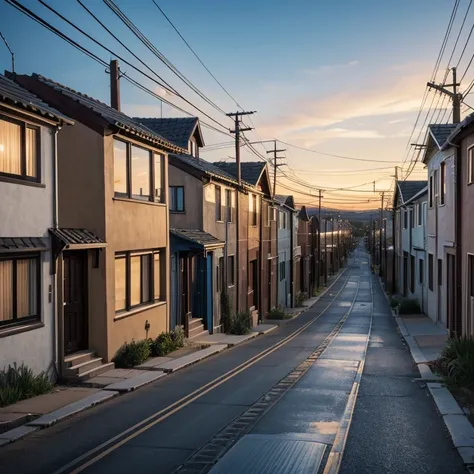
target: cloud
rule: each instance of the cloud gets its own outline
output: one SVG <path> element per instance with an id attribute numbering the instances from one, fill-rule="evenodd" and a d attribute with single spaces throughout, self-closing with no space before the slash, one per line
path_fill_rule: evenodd
<path id="1" fill-rule="evenodd" d="M 405 122 L 408 120 L 406 119 L 397 119 L 393 120 L 387 122 L 390 124 L 396 124 L 400 123 Z"/>
<path id="2" fill-rule="evenodd" d="M 318 67 L 314 69 L 307 69 L 302 72 L 311 75 L 317 75 L 321 73 L 330 72 L 337 70 L 355 67 L 359 65 L 361 61 L 353 60 L 346 63 L 337 64 L 329 65 L 323 65 Z"/>

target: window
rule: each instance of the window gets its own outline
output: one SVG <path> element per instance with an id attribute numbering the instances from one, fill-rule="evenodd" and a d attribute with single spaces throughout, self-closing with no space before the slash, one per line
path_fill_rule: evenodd
<path id="1" fill-rule="evenodd" d="M 235 272 L 234 261 L 234 257 L 233 255 L 227 257 L 227 283 L 229 287 L 234 285 L 235 283 L 235 277 L 234 279 Z"/>
<path id="2" fill-rule="evenodd" d="M 415 224 L 414 213 L 414 208 L 412 208 L 409 210 L 410 216 L 410 227 L 413 228 L 414 228 Z"/>
<path id="3" fill-rule="evenodd" d="M 153 250 L 141 252 L 130 252 L 116 255 L 115 260 L 115 308 L 116 312 L 127 311 L 135 307 L 148 304 L 159 301 L 164 301 L 164 297 L 165 293 L 164 289 L 165 279 L 161 277 L 165 270 L 161 250 Z"/>
<path id="4" fill-rule="evenodd" d="M 170 186 L 169 188 L 170 212 L 185 212 L 184 201 L 184 186 Z"/>
<path id="5" fill-rule="evenodd" d="M 410 290 L 412 294 L 415 292 L 415 257 L 411 255 L 410 258 Z"/>
<path id="6" fill-rule="evenodd" d="M 40 182 L 40 176 L 39 167 L 40 161 L 39 157 L 40 143 L 40 129 L 18 121 L 0 117 L 0 175 L 18 178 L 26 180 Z"/>
<path id="7" fill-rule="evenodd" d="M 408 227 L 408 209 L 404 209 L 403 211 L 404 221 L 404 226 L 403 224 L 404 229 L 407 229 Z"/>
<path id="8" fill-rule="evenodd" d="M 280 277 L 279 280 L 282 281 L 286 278 L 286 266 L 285 261 L 281 261 L 280 263 L 279 261 L 279 273 Z"/>
<path id="9" fill-rule="evenodd" d="M 441 286 L 442 286 L 442 282 L 443 280 L 442 275 L 442 271 L 443 263 L 442 259 L 438 259 L 438 285 Z"/>
<path id="10" fill-rule="evenodd" d="M 114 188 L 115 196 L 138 200 L 158 202 L 164 202 L 164 178 L 163 167 L 164 157 L 147 149 L 130 144 L 114 138 Z"/>
<path id="11" fill-rule="evenodd" d="M 417 206 L 417 224 L 418 226 L 422 226 L 423 222 L 423 215 L 425 204 L 424 202 L 422 207 L 422 204 L 418 203 Z"/>
<path id="12" fill-rule="evenodd" d="M 230 190 L 225 190 L 225 209 L 226 217 L 225 215 L 226 222 L 232 222 L 233 217 L 232 214 L 232 196 L 233 192 Z"/>
<path id="13" fill-rule="evenodd" d="M 433 207 L 434 189 L 433 176 L 432 174 L 429 178 L 429 207 L 431 208 Z"/>
<path id="14" fill-rule="evenodd" d="M 12 325 L 41 318 L 40 317 L 40 256 L 19 257 L 0 259 L 0 327 Z"/>
<path id="15" fill-rule="evenodd" d="M 420 285 L 423 285 L 424 281 L 424 261 L 423 259 L 419 259 L 418 262 L 419 266 L 418 277 Z"/>
<path id="16" fill-rule="evenodd" d="M 434 278 L 433 274 L 434 270 L 434 265 L 433 256 L 432 254 L 428 254 L 428 280 L 429 278 L 428 285 L 430 290 L 433 291 L 434 287 Z"/>
<path id="17" fill-rule="evenodd" d="M 216 214 L 216 221 L 222 221 L 222 210 L 221 191 L 221 187 L 219 186 L 215 186 L 215 194 Z"/>
<path id="18" fill-rule="evenodd" d="M 272 216 L 272 209 L 270 203 L 266 202 L 265 201 L 264 206 L 266 211 L 265 216 L 266 214 L 266 222 L 265 224 L 268 228 L 271 224 Z"/>
<path id="19" fill-rule="evenodd" d="M 474 147 L 472 147 L 468 149 L 468 158 L 467 162 L 468 166 L 468 184 L 473 183 L 474 181 Z"/>
<path id="20" fill-rule="evenodd" d="M 249 293 L 253 293 L 253 297 L 251 302 L 254 307 L 257 303 L 258 287 L 258 271 L 257 260 L 253 260 L 249 262 L 248 277 Z"/>
<path id="21" fill-rule="evenodd" d="M 189 140 L 189 144 L 188 148 L 189 154 L 193 156 L 193 157 L 197 157 L 198 155 L 197 150 L 198 152 L 198 148 L 196 142 L 192 141 L 194 140 Z"/>
<path id="22" fill-rule="evenodd" d="M 257 225 L 257 195 L 253 194 L 252 193 L 249 197 L 249 203 L 250 225 L 255 226 Z"/>
<path id="23" fill-rule="evenodd" d="M 221 292 L 223 290 L 224 286 L 224 257 L 220 257 L 218 261 L 217 274 L 217 279 L 216 284 L 217 292 Z"/>
<path id="24" fill-rule="evenodd" d="M 447 163 L 443 162 L 440 165 L 440 205 L 444 205 L 445 204 L 446 184 L 446 164 Z"/>
<path id="25" fill-rule="evenodd" d="M 426 222 L 427 212 L 427 202 L 423 202 L 422 205 L 422 221 L 421 225 L 422 225 Z"/>
<path id="26" fill-rule="evenodd" d="M 287 229 L 287 214 L 283 211 L 279 211 L 279 229 Z"/>

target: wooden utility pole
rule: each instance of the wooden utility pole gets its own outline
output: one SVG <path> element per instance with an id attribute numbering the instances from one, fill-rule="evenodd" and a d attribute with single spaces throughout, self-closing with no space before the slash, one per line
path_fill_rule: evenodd
<path id="1" fill-rule="evenodd" d="M 277 142 L 278 141 L 274 140 L 274 149 L 272 150 L 267 151 L 266 153 L 272 153 L 273 155 L 273 167 L 274 171 L 273 182 L 273 198 L 275 197 L 276 193 L 276 188 L 277 168 L 283 166 L 283 164 L 278 164 L 277 160 L 285 158 L 281 156 L 277 156 L 277 153 L 280 153 L 286 151 L 286 149 L 277 149 Z"/>
<path id="2" fill-rule="evenodd" d="M 251 115 L 255 113 L 255 111 L 250 111 L 246 112 L 242 112 L 228 113 L 227 116 L 234 118 L 234 122 L 235 126 L 234 130 L 230 130 L 231 133 L 235 134 L 235 148 L 237 171 L 237 179 L 239 186 L 241 183 L 241 176 L 240 153 L 240 133 L 243 132 L 252 130 L 252 127 L 241 128 L 241 117 L 247 115 Z"/>
<path id="3" fill-rule="evenodd" d="M 461 103 L 463 99 L 463 95 L 457 92 L 457 87 L 461 85 L 457 81 L 457 74 L 456 67 L 452 67 L 453 80 L 453 84 L 444 84 L 438 85 L 432 82 L 428 82 L 427 86 L 447 95 L 451 98 L 452 102 L 453 116 L 453 123 L 460 123 L 461 119 Z M 445 87 L 451 87 L 453 88 L 452 92 Z"/>

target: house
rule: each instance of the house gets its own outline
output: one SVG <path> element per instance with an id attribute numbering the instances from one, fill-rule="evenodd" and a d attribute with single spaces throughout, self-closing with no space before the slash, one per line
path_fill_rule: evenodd
<path id="1" fill-rule="evenodd" d="M 423 159 L 423 163 L 428 167 L 428 200 L 427 223 L 427 256 L 428 300 L 427 313 L 433 321 L 441 324 L 451 332 L 455 331 L 455 326 L 456 313 L 455 309 L 456 279 L 455 265 L 456 257 L 456 233 L 455 204 L 456 200 L 455 191 L 455 176 L 456 170 L 454 156 L 454 147 L 450 146 L 443 147 L 448 137 L 456 129 L 456 124 L 437 124 L 428 126 Z"/>
<path id="2" fill-rule="evenodd" d="M 272 208 L 272 195 L 268 167 L 265 162 L 241 162 L 241 179 L 245 187 L 239 190 L 236 213 L 237 227 L 237 242 L 238 246 L 236 266 L 238 270 L 237 277 L 237 291 L 236 310 L 240 311 L 249 309 L 253 312 L 255 324 L 257 318 L 262 319 L 270 309 L 276 305 L 276 293 L 271 287 L 271 282 L 275 280 L 276 274 L 276 216 Z M 237 165 L 233 162 L 216 162 L 215 166 L 237 179 Z"/>
<path id="3" fill-rule="evenodd" d="M 285 307 L 292 307 L 294 295 L 293 280 L 293 273 L 294 269 L 293 264 L 294 259 L 293 256 L 295 232 L 295 222 L 294 218 L 295 210 L 295 206 L 293 196 L 279 195 L 275 195 L 275 201 L 277 205 L 278 219 L 278 305 Z"/>
<path id="4" fill-rule="evenodd" d="M 312 264 L 313 250 L 313 246 L 312 231 L 313 227 L 312 223 L 312 219 L 308 214 L 306 207 L 303 205 L 297 214 L 297 248 L 299 248 L 300 256 L 299 260 L 296 265 L 295 280 L 295 290 L 296 294 L 301 293 L 305 293 L 309 296 L 312 296 L 312 292 L 314 269 L 314 265 Z"/>
<path id="5" fill-rule="evenodd" d="M 17 82 L 49 104 L 75 120 L 75 125 L 62 130 L 58 136 L 59 226 L 51 230 L 51 235 L 58 282 L 58 341 L 62 376 L 84 379 L 109 368 L 114 354 L 123 343 L 153 337 L 169 329 L 170 270 L 169 265 L 168 184 L 168 153 L 183 153 L 187 152 L 121 112 L 116 77 L 111 76 L 111 90 L 118 94 L 110 99 L 117 109 L 37 74 L 29 75 L 11 75 Z"/>
<path id="6" fill-rule="evenodd" d="M 53 379 L 57 374 L 57 353 L 55 343 L 55 315 L 57 304 L 54 276 L 52 270 L 53 250 L 49 229 L 57 226 L 57 193 L 56 180 L 57 134 L 61 128 L 72 125 L 73 121 L 48 105 L 36 96 L 4 76 L 0 75 L 0 283 L 0 370 L 9 365 L 24 363 L 36 373 L 47 372 Z"/>
<path id="7" fill-rule="evenodd" d="M 459 335 L 474 337 L 474 222 L 472 215 L 474 196 L 474 114 L 470 114 L 453 130 L 446 140 L 441 151 L 449 153 L 454 149 L 454 159 L 456 190 L 456 204 L 454 212 L 456 225 L 456 247 L 457 251 L 456 268 L 457 289 L 454 300 L 455 308 L 455 316 L 451 331 Z"/>
<path id="8" fill-rule="evenodd" d="M 418 301 L 422 312 L 427 310 L 428 306 L 427 279 L 427 258 L 426 254 L 427 244 L 426 228 L 428 187 L 426 181 L 396 181 L 396 190 L 394 196 L 394 208 L 396 213 L 397 231 L 397 260 L 398 276 L 397 285 L 401 294 L 405 297 L 414 298 Z"/>

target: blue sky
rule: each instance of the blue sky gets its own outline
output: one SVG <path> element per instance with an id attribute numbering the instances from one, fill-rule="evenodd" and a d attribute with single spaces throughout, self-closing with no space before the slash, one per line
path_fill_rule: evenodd
<path id="1" fill-rule="evenodd" d="M 214 74 L 243 107 L 259 111 L 252 120 L 261 139 L 278 137 L 286 141 L 325 152 L 391 162 L 403 159 L 406 145 L 426 83 L 430 77 L 455 0 L 400 0 L 396 2 L 375 0 L 292 0 L 243 0 L 236 2 L 217 0 L 156 0 Z M 0 5 L 0 30 L 5 35 L 16 55 L 17 73 L 37 72 L 108 103 L 108 77 L 103 68 L 2 1 Z M 226 111 L 236 111 L 236 106 L 201 66 L 150 0 L 115 0 L 117 4 L 164 55 L 201 90 Z M 303 152 L 293 148 L 287 152 L 287 161 L 293 168 L 309 171 L 299 173 L 300 177 L 318 186 L 348 186 L 379 178 L 380 190 L 390 184 L 390 170 L 364 174 L 364 170 L 384 164 L 352 162 Z M 225 125 L 231 125 L 225 117 L 206 105 L 177 78 L 131 34 L 101 0 L 82 1 L 139 56 L 190 100 Z M 136 63 L 82 8 L 75 0 L 44 0 L 127 60 Z M 159 102 L 122 80 L 122 109 L 131 115 L 160 116 Z M 107 61 L 110 55 L 80 35 L 34 0 L 19 1 Z M 232 138 L 204 129 L 206 144 L 228 141 Z M 157 92 L 162 91 L 122 62 L 123 70 Z M 0 43 L 0 68 L 10 70 L 10 57 L 4 46 Z M 233 151 L 229 148 L 202 155 L 211 159 L 227 158 Z M 467 7 L 467 0 L 461 0 L 458 22 Z M 165 105 L 163 115 L 177 115 Z M 258 137 L 252 132 L 247 136 L 254 141 Z M 251 155 L 244 152 L 244 159 L 254 159 Z M 329 174 L 334 170 L 341 170 L 344 174 Z M 474 15 L 467 20 L 470 27 Z"/>

